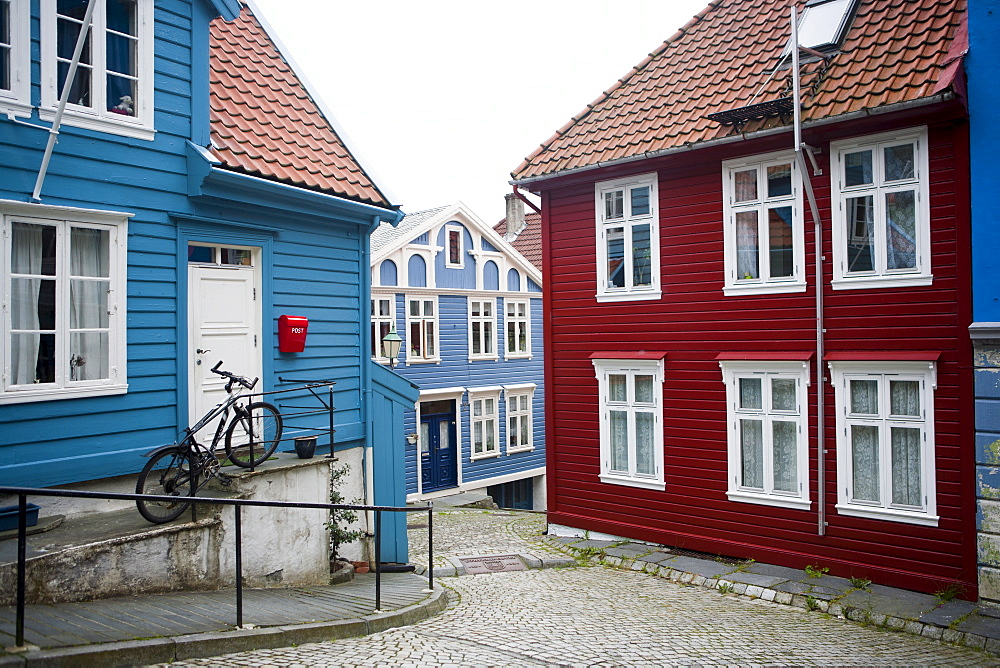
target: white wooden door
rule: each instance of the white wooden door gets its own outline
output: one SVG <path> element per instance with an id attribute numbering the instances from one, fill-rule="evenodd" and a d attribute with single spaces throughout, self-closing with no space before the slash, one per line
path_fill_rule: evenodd
<path id="1" fill-rule="evenodd" d="M 205 266 L 191 264 L 189 268 L 189 297 L 190 425 L 194 423 L 211 408 L 225 398 L 225 379 L 209 370 L 218 362 L 222 361 L 222 369 L 250 378 L 260 377 L 261 371 L 259 302 L 256 297 L 257 278 L 254 267 Z M 199 432 L 199 441 L 210 443 L 215 430 L 214 424 Z M 262 389 L 259 384 L 255 391 Z"/>

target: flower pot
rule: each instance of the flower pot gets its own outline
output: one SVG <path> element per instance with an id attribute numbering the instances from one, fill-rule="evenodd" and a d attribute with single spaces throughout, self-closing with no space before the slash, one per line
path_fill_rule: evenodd
<path id="1" fill-rule="evenodd" d="M 354 567 L 354 572 L 357 574 L 361 574 L 368 573 L 370 569 L 368 562 L 364 561 L 353 561 L 351 562 Z"/>
<path id="2" fill-rule="evenodd" d="M 0 508 L 0 531 L 6 531 L 18 528 L 19 506 L 15 505 Z M 26 503 L 26 527 L 36 526 L 40 507 L 32 503 Z"/>
<path id="3" fill-rule="evenodd" d="M 317 442 L 317 436 L 307 436 L 305 437 L 298 437 L 294 438 L 294 445 L 297 456 L 301 459 L 309 459 L 313 457 L 315 453 Z"/>

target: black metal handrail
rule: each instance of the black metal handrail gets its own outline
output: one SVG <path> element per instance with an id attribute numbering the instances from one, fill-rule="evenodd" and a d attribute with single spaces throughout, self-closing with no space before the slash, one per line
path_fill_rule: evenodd
<path id="1" fill-rule="evenodd" d="M 243 628 L 242 543 L 241 514 L 243 506 L 296 508 L 303 509 L 375 511 L 375 571 L 376 581 L 375 610 L 381 609 L 381 520 L 383 512 L 417 512 L 426 511 L 428 515 L 428 589 L 433 590 L 433 504 L 429 502 L 426 506 L 404 507 L 344 504 L 288 502 L 241 499 L 194 497 L 182 497 L 185 502 L 234 506 L 236 555 L 236 590 L 237 628 Z M 137 500 L 178 502 L 178 496 L 83 491 L 0 486 L 0 494 L 17 495 L 19 500 L 18 507 L 17 587 L 15 640 L 17 646 L 24 646 L 24 628 L 26 585 L 27 495 L 69 498 L 87 498 L 107 500 Z"/>

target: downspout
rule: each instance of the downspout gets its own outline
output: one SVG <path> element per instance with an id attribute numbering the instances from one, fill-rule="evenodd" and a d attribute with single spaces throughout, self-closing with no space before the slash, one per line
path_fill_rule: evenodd
<path id="1" fill-rule="evenodd" d="M 89 0 L 86 12 L 82 22 L 72 58 L 60 97 L 56 113 L 52 125 L 48 130 L 49 134 L 47 143 L 32 196 L 32 200 L 39 202 L 42 187 L 57 138 L 70 91 L 73 83 L 92 22 L 92 16 L 98 0 Z"/>
<path id="2" fill-rule="evenodd" d="M 539 215 L 541 214 L 541 209 L 525 197 L 519 190 L 519 186 L 515 184 L 513 187 L 513 192 L 516 197 L 526 204 Z"/>
<path id="3" fill-rule="evenodd" d="M 794 127 L 794 144 L 796 161 L 807 196 L 814 225 L 815 249 L 815 300 L 817 385 L 816 389 L 817 399 L 817 461 L 818 507 L 817 534 L 824 537 L 826 528 L 825 511 L 825 375 L 823 367 L 824 349 L 823 272 L 822 235 L 822 224 L 802 148 L 808 148 L 801 140 L 801 114 L 797 14 L 794 4 L 790 9 L 791 18 Z M 815 168 L 815 161 L 810 151 L 809 157 Z"/>
<path id="4" fill-rule="evenodd" d="M 371 384 L 370 361 L 367 352 L 370 348 L 370 328 L 362 320 L 361 333 L 361 377 L 365 410 L 365 439 L 362 451 L 361 463 L 365 497 L 365 504 L 374 505 L 373 437 L 374 431 L 374 412 L 372 405 L 374 394 Z M 363 243 L 363 257 L 360 263 L 361 285 L 367 288 L 359 291 L 361 314 L 369 312 L 371 289 L 371 261 L 370 238 L 372 232 L 377 229 L 381 221 L 380 216 L 374 215 L 372 226 L 367 229 Z M 366 533 L 374 537 L 373 511 L 365 511 Z M 374 561 L 374 547 L 369 552 Z"/>

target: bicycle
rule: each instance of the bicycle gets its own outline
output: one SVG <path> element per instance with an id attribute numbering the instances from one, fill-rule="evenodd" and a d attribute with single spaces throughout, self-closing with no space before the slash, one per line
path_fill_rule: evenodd
<path id="1" fill-rule="evenodd" d="M 261 464 L 274 452 L 281 438 L 283 423 L 278 409 L 270 403 L 260 401 L 244 404 L 240 402 L 244 390 L 252 391 L 260 378 L 248 379 L 220 369 L 223 362 L 219 361 L 210 371 L 228 379 L 225 388 L 228 397 L 210 410 L 194 425 L 185 429 L 179 442 L 152 450 L 144 455 L 150 459 L 140 472 L 135 493 L 178 497 L 177 501 L 136 501 L 139 512 L 148 521 L 158 524 L 174 520 L 187 510 L 191 502 L 182 499 L 193 496 L 213 478 L 217 477 L 225 485 L 231 484 L 232 478 L 220 470 L 223 463 L 215 454 L 223 437 L 228 462 L 248 469 Z M 200 444 L 194 436 L 214 419 L 221 416 L 210 446 Z M 230 409 L 234 414 L 234 419 L 229 421 Z"/>

